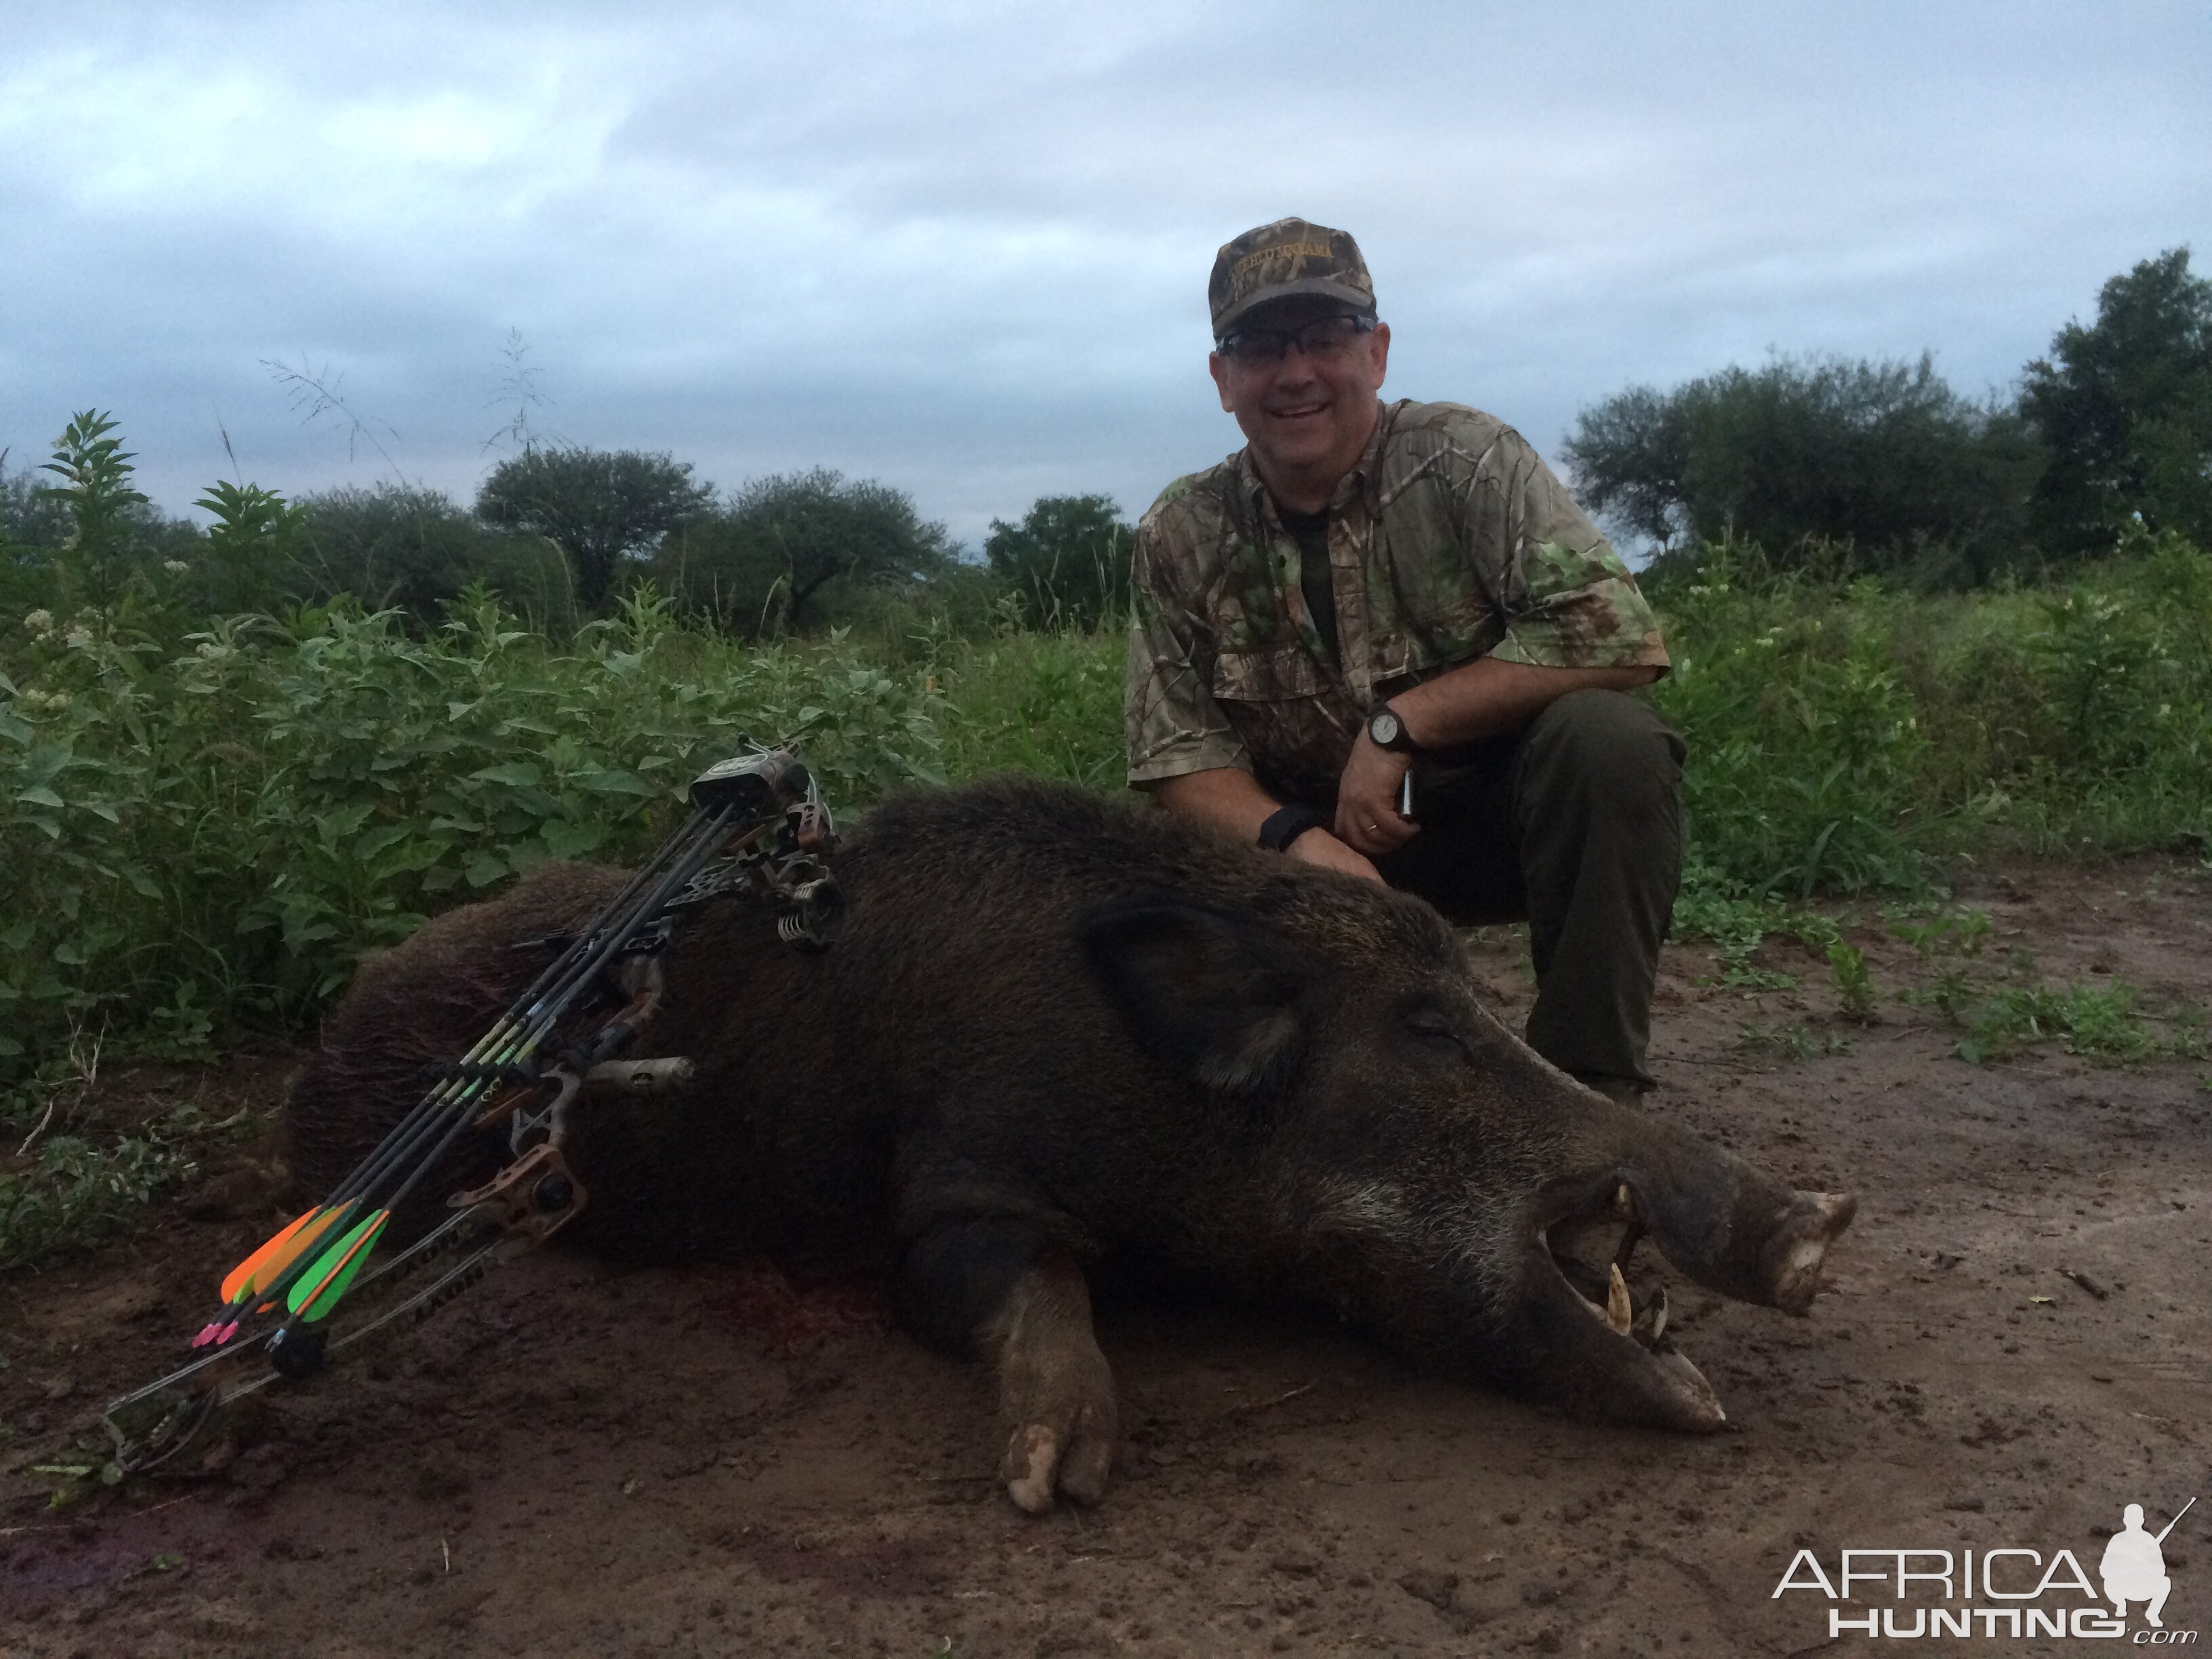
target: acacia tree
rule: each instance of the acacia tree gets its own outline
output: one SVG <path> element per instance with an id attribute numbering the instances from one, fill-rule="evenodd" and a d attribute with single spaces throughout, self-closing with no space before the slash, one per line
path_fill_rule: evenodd
<path id="1" fill-rule="evenodd" d="M 300 502 L 307 516 L 301 568 L 304 597 L 320 603 L 340 592 L 349 592 L 373 610 L 398 605 L 420 619 L 435 619 L 441 605 L 482 574 L 481 548 L 503 538 L 441 491 L 382 481 L 369 487 L 347 486 L 307 496 Z"/>
<path id="2" fill-rule="evenodd" d="M 481 487 L 475 510 L 486 523 L 541 536 L 561 548 L 574 567 L 578 600 L 588 609 L 601 609 L 611 592 L 621 560 L 649 552 L 670 528 L 705 509 L 714 498 L 713 486 L 691 480 L 692 467 L 660 453 L 612 452 L 567 446 L 529 448 L 499 463 Z"/>
<path id="3" fill-rule="evenodd" d="M 915 583 L 943 573 L 952 564 L 952 546 L 944 526 L 922 520 L 909 495 L 872 480 L 848 480 L 834 470 L 817 469 L 751 480 L 716 512 L 698 514 L 670 536 L 656 562 L 656 571 L 673 591 L 709 611 L 734 633 L 784 635 L 805 627 L 813 605 L 834 585 Z"/>
<path id="4" fill-rule="evenodd" d="M 1809 541 L 1852 544 L 1863 564 L 1897 564 L 1929 543 L 1943 543 L 1965 553 L 1976 574 L 1984 574 L 2016 545 L 2039 457 L 2019 416 L 1996 405 L 1977 405 L 1952 391 L 1925 354 L 1915 363 L 1778 358 L 1756 371 L 1733 367 L 1666 392 L 1638 386 L 1581 413 L 1565 448 L 1580 496 L 1592 509 L 1657 541 L 1717 539 L 1728 532 L 1755 540 L 1782 562 Z"/>
<path id="5" fill-rule="evenodd" d="M 1038 498 L 1018 526 L 994 518 L 983 549 L 991 568 L 1015 596 L 1025 623 L 1032 627 L 1096 628 L 1120 616 L 1127 603 L 1133 528 L 1121 519 L 1116 503 L 1109 496 L 1094 495 Z"/>
<path id="6" fill-rule="evenodd" d="M 2021 406 L 2042 437 L 2051 459 L 2035 495 L 2034 514 L 2039 537 L 2052 552 L 2077 554 L 2109 548 L 2137 514 L 2150 529 L 2178 529 L 2203 544 L 2212 545 L 2212 281 L 2191 276 L 2185 246 L 2143 261 L 2102 286 L 2094 325 L 2069 322 L 2053 339 L 2051 356 L 2027 366 Z"/>

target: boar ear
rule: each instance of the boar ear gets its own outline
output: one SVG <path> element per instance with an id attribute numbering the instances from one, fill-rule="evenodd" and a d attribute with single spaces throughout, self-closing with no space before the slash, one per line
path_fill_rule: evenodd
<path id="1" fill-rule="evenodd" d="M 1297 1071 L 1306 1030 L 1297 1000 L 1305 975 L 1286 940 L 1248 920 L 1170 897 L 1139 900 L 1093 908 L 1078 921 L 1078 936 L 1086 958 L 1139 1044 L 1153 1057 L 1222 1093 L 1257 1097 L 1285 1089 Z"/>

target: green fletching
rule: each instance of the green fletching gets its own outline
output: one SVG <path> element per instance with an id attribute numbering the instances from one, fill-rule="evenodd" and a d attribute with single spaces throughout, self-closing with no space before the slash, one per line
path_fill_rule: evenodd
<path id="1" fill-rule="evenodd" d="M 389 1218 L 389 1211 L 379 1211 L 350 1230 L 317 1260 L 293 1286 L 287 1299 L 288 1312 L 303 1314 L 307 1323 L 321 1320 L 335 1307 L 369 1255 L 378 1234 Z"/>

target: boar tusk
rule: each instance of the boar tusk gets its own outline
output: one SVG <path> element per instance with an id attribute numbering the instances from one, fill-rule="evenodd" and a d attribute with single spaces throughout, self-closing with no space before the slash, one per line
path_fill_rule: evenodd
<path id="1" fill-rule="evenodd" d="M 1626 1335 L 1631 1331 L 1632 1316 L 1630 1295 L 1619 1266 L 1615 1264 L 1610 1267 L 1607 1312 L 1608 1324 L 1616 1334 Z"/>
<path id="2" fill-rule="evenodd" d="M 1633 1191 L 1627 1184 L 1622 1183 L 1618 1186 L 1613 1199 L 1613 1207 L 1617 1214 L 1627 1219 L 1636 1219 L 1638 1215 Z"/>

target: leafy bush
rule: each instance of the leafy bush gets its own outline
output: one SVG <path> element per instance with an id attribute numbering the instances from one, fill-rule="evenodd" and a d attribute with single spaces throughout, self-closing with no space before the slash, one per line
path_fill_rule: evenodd
<path id="1" fill-rule="evenodd" d="M 404 937 L 426 915 L 550 857 L 635 858 L 665 832 L 692 774 L 750 738 L 799 737 L 832 801 L 851 806 L 897 782 L 941 776 L 933 699 L 842 648 L 743 651 L 714 636 L 683 629 L 648 592 L 560 650 L 480 592 L 428 639 L 410 637 L 397 615 L 343 605 L 211 626 L 177 656 L 91 612 L 67 621 L 34 612 L 10 641 L 0 704 L 0 1066 L 25 1063 L 60 1044 L 70 1022 L 112 1018 L 118 1030 L 144 1030 L 161 1008 L 199 1009 L 223 1035 L 252 1024 L 296 1025 L 345 979 L 362 951 Z"/>
<path id="2" fill-rule="evenodd" d="M 1119 790 L 1125 781 L 1125 757 L 1121 726 L 1124 659 L 1119 635 L 1012 633 L 945 653 L 933 664 L 933 681 L 941 685 L 947 707 L 944 725 L 947 771 L 962 777 L 1012 769 L 1066 780 L 1099 790 Z"/>
<path id="3" fill-rule="evenodd" d="M 136 624 L 154 622 L 178 599 L 178 581 L 201 539 L 193 526 L 161 514 L 131 483 L 135 470 L 110 416 L 89 409 L 77 414 L 53 444 L 52 459 L 32 473 L 0 480 L 0 598 L 13 605 L 72 611 L 82 605 L 100 606 Z"/>
<path id="4" fill-rule="evenodd" d="M 129 1224 L 155 1193 L 193 1171 L 189 1154 L 155 1136 L 125 1136 L 104 1147 L 73 1136 L 53 1136 L 42 1143 L 30 1168 L 0 1173 L 0 1269 L 32 1265 L 62 1253 L 88 1248 Z"/>
<path id="5" fill-rule="evenodd" d="M 1813 591 L 1791 576 L 1739 585 L 1726 547 L 1710 557 L 1707 580 L 1686 586 L 1668 608 L 1674 669 L 1656 688 L 1654 700 L 1692 744 L 1683 789 L 1693 860 L 1708 876 L 1744 893 L 1803 898 L 1820 888 L 1847 891 L 1916 884 L 1925 869 L 1906 821 L 1918 803 L 1913 787 L 1929 739 L 1880 629 L 1866 626 L 1868 610 L 1879 598 L 1870 585 Z"/>
<path id="6" fill-rule="evenodd" d="M 2212 846 L 2212 560 L 2179 537 L 2134 532 L 2124 557 L 2050 585 L 1931 598 L 1875 583 L 1776 571 L 1752 547 L 1727 543 L 1706 553 L 1703 574 L 1650 583 L 1664 617 L 1677 665 L 1653 696 L 1692 744 L 1684 789 L 1694 864 L 1731 892 L 1784 894 L 1911 888 L 1929 879 L 1932 856 L 2009 846 L 2045 852 Z"/>

